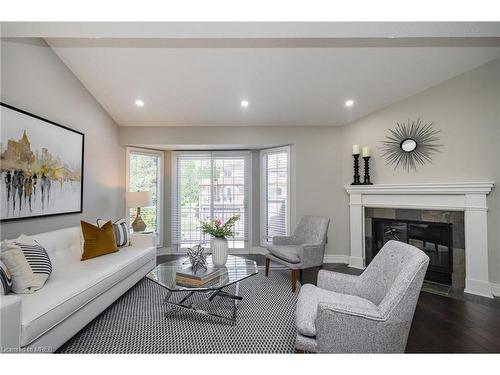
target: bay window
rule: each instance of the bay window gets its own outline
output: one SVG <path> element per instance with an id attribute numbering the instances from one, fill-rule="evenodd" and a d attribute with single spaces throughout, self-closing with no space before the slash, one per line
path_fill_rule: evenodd
<path id="1" fill-rule="evenodd" d="M 196 244 L 203 243 L 205 247 L 209 247 L 210 236 L 202 234 L 200 227 L 200 221 L 219 218 L 225 222 L 234 215 L 240 215 L 235 227 L 236 237 L 228 238 L 229 248 L 246 248 L 249 239 L 250 153 L 245 151 L 210 151 L 208 152 L 175 152 L 173 159 L 173 168 L 174 174 L 172 190 L 172 245 L 175 250 L 180 251 Z"/>

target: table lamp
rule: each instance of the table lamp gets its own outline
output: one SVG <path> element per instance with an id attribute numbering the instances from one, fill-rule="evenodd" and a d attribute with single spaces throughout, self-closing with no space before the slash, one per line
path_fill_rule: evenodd
<path id="1" fill-rule="evenodd" d="M 146 225 L 141 217 L 140 211 L 141 207 L 147 207 L 153 205 L 152 200 L 152 196 L 151 192 L 147 191 L 139 191 L 135 192 L 126 192 L 126 201 L 127 207 L 131 208 L 136 207 L 137 209 L 136 216 L 134 222 L 132 223 L 132 227 L 134 232 L 141 232 L 146 229 Z"/>

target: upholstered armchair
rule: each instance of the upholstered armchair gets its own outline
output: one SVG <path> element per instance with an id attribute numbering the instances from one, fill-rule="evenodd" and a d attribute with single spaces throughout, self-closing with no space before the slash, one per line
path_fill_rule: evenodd
<path id="1" fill-rule="evenodd" d="M 277 262 L 291 269 L 292 291 L 294 293 L 296 289 L 297 273 L 307 268 L 322 267 L 330 218 L 316 216 L 303 216 L 301 219 L 292 236 L 286 237 L 281 236 L 272 238 L 272 244 L 267 246 L 268 254 L 266 255 L 265 274 L 268 277 L 270 260 Z"/>
<path id="2" fill-rule="evenodd" d="M 428 256 L 422 251 L 405 243 L 394 241 L 388 241 L 360 276 L 356 276 L 322 270 L 318 274 L 317 286 L 306 284 L 300 290 L 296 307 L 296 350 L 301 351 L 328 353 L 404 353 L 415 309 L 423 281 L 429 262 Z"/>

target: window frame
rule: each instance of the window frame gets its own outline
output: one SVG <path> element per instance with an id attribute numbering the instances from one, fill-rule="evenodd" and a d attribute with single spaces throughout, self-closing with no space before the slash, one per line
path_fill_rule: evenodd
<path id="1" fill-rule="evenodd" d="M 265 247 L 272 242 L 267 239 L 266 224 L 266 212 L 267 208 L 266 195 L 266 184 L 267 178 L 264 166 L 266 155 L 287 152 L 287 188 L 288 192 L 287 201 L 288 204 L 286 221 L 287 225 L 287 230 L 286 235 L 289 236 L 291 231 L 291 227 L 294 193 L 292 190 L 292 147 L 288 145 L 284 146 L 260 150 L 260 156 L 259 160 L 260 164 L 259 169 L 260 167 L 260 246 Z"/>
<path id="2" fill-rule="evenodd" d="M 172 172 L 171 177 L 171 187 L 172 191 L 171 200 L 172 207 L 171 214 L 171 225 L 175 224 L 175 214 L 176 210 L 173 207 L 178 204 L 178 197 L 175 196 L 174 192 L 178 191 L 177 186 L 178 182 L 177 169 L 177 157 L 184 155 L 194 156 L 199 155 L 205 155 L 209 154 L 214 157 L 221 156 L 244 156 L 249 181 L 247 182 L 248 196 L 247 198 L 248 202 L 248 221 L 247 225 L 248 229 L 248 241 L 244 241 L 244 248 L 229 248 L 229 253 L 250 253 L 252 246 L 253 231 L 252 222 L 253 215 L 252 198 L 253 179 L 252 168 L 252 154 L 251 150 L 203 150 L 185 151 L 181 150 L 179 151 L 172 151 L 171 156 L 171 168 Z M 172 228 L 171 233 L 172 253 L 179 253 L 185 251 L 180 245 L 174 244 L 174 238 L 175 232 Z M 212 190 L 212 198 L 214 193 Z M 213 200 L 210 204 L 213 205 Z"/>
<path id="3" fill-rule="evenodd" d="M 127 146 L 126 149 L 126 192 L 128 192 L 130 187 L 130 154 L 139 154 L 147 156 L 155 156 L 159 158 L 157 181 L 157 226 L 158 230 L 156 243 L 158 248 L 163 247 L 164 241 L 164 204 L 163 200 L 164 192 L 164 152 L 160 150 L 151 149 Z M 132 227 L 131 226 L 129 215 L 130 208 L 126 206 L 126 214 L 125 216 L 128 228 Z"/>

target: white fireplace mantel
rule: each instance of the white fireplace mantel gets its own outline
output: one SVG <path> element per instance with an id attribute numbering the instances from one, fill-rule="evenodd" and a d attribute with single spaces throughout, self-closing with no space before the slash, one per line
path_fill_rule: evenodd
<path id="1" fill-rule="evenodd" d="M 486 197 L 495 185 L 491 182 L 473 183 L 379 184 L 375 185 L 346 185 L 345 188 L 350 197 L 350 255 L 349 262 L 350 266 L 363 269 L 365 265 L 365 207 L 403 208 L 412 209 L 447 210 L 464 211 L 465 235 L 466 281 L 465 292 L 492 298 L 491 286 L 489 282 L 488 269 L 487 212 L 487 204 Z"/>

